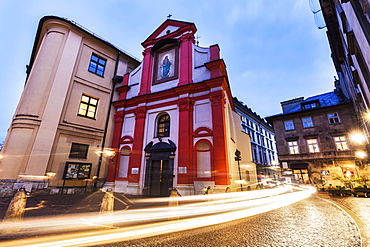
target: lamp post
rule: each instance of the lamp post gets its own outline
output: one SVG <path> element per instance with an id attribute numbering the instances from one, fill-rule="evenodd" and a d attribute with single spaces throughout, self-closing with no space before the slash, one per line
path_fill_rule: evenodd
<path id="1" fill-rule="evenodd" d="M 241 175 L 240 167 L 241 153 L 238 149 L 236 149 L 235 154 L 235 161 L 239 162 L 238 163 L 239 178 L 240 182 L 242 180 Z M 240 183 L 241 191 L 243 191 L 242 183 Z"/>

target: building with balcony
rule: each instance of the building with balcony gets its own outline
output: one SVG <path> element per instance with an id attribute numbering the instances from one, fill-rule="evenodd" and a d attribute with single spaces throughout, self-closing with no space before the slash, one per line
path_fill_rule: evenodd
<path id="1" fill-rule="evenodd" d="M 343 185 L 338 178 L 343 177 L 349 178 L 362 176 L 363 166 L 360 156 L 356 156 L 356 152 L 363 151 L 364 147 L 362 144 L 354 142 L 352 136 L 361 132 L 358 122 L 357 117 L 352 105 L 352 102 L 345 97 L 339 89 L 334 91 L 310 97 L 306 99 L 302 97 L 281 102 L 283 113 L 272 116 L 266 118 L 267 121 L 273 125 L 275 131 L 279 160 L 286 176 L 290 176 L 296 181 L 304 183 L 325 183 L 327 187 L 329 184 L 336 185 Z"/>

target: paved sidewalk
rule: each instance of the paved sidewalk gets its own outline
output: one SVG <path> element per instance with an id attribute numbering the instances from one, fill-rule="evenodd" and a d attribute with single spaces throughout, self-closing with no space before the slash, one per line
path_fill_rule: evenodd
<path id="1" fill-rule="evenodd" d="M 330 195 L 326 192 L 317 192 L 316 195 L 322 198 L 334 203 L 340 207 L 348 213 L 356 222 L 358 226 L 362 236 L 363 240 L 363 247 L 370 246 L 370 198 L 361 197 L 345 196 L 336 196 Z"/>

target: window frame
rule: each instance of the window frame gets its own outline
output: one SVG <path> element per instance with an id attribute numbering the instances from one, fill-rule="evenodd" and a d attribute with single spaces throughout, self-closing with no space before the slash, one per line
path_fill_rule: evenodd
<path id="1" fill-rule="evenodd" d="M 78 116 L 85 117 L 91 119 L 96 119 L 96 115 L 98 106 L 99 98 L 83 93 L 81 97 L 77 114 Z M 84 97 L 86 97 L 88 98 L 88 102 L 84 101 Z M 96 102 L 95 104 L 90 102 L 93 100 L 97 101 Z M 93 112 L 93 116 L 89 116 L 89 112 L 90 113 Z M 84 115 L 83 113 L 82 115 L 81 111 L 85 111 Z M 85 110 L 83 106 L 87 106 Z M 92 108 L 94 108 L 94 110 L 89 110 Z"/>
<path id="2" fill-rule="evenodd" d="M 314 126 L 313 122 L 312 117 L 302 117 L 301 121 L 302 120 L 303 129 L 304 128 L 309 128 L 314 127 Z M 312 124 L 310 126 L 306 126 L 307 122 L 308 123 Z M 306 120 L 309 119 L 309 121 Z"/>
<path id="3" fill-rule="evenodd" d="M 318 141 L 318 139 L 307 139 L 306 142 L 307 140 L 308 149 L 309 153 L 319 153 L 320 151 Z"/>
<path id="4" fill-rule="evenodd" d="M 170 133 L 171 119 L 169 114 L 168 113 L 164 113 L 159 115 L 156 122 L 157 122 L 156 127 L 156 137 L 170 137 Z M 162 121 L 160 120 L 164 117 L 168 117 L 168 118 Z M 163 130 L 163 131 L 161 130 L 162 128 Z"/>
<path id="5" fill-rule="evenodd" d="M 334 136 L 333 138 L 335 146 L 336 146 L 336 150 L 339 151 L 346 151 L 350 150 L 347 140 L 347 137 L 345 136 Z M 343 147 L 343 143 L 345 144 L 346 148 L 346 149 L 341 148 L 343 149 L 338 148 L 339 144 L 342 148 Z M 344 140 L 341 140 L 341 138 L 344 138 Z M 336 138 L 339 138 L 337 141 Z"/>
<path id="6" fill-rule="evenodd" d="M 293 154 L 299 154 L 299 150 L 298 141 L 288 141 L 288 144 L 289 154 L 295 155 Z"/>
<path id="7" fill-rule="evenodd" d="M 329 124 L 337 124 L 341 123 L 340 118 L 338 112 L 334 112 L 332 113 L 328 113 L 327 115 Z M 328 116 L 330 115 L 334 115 L 335 113 L 335 116 Z M 335 119 L 337 119 L 337 123 L 336 121 Z M 333 121 L 333 122 L 331 121 L 332 119 Z"/>
<path id="8" fill-rule="evenodd" d="M 78 143 L 72 142 L 71 148 L 70 149 L 69 158 L 72 159 L 87 159 L 89 149 L 89 145 L 85 144 Z M 84 148 L 85 149 L 81 150 L 83 146 Z"/>
<path id="9" fill-rule="evenodd" d="M 295 130 L 294 121 L 292 120 L 287 120 L 285 121 L 284 122 L 284 126 L 286 131 Z M 293 126 L 290 128 L 288 128 L 288 126 Z M 289 123 L 287 122 L 291 122 L 291 124 Z"/>
<path id="10" fill-rule="evenodd" d="M 88 71 L 102 77 L 104 77 L 105 70 L 107 62 L 107 59 L 105 59 L 93 53 L 91 56 L 88 68 Z M 101 68 L 103 69 L 98 69 Z M 94 59 L 95 58 L 97 59 Z"/>

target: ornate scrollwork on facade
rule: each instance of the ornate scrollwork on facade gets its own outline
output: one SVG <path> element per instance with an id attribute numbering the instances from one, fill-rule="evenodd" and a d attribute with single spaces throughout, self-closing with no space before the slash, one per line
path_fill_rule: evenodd
<path id="1" fill-rule="evenodd" d="M 119 123 L 123 122 L 123 115 L 124 115 L 123 111 L 119 111 L 114 115 L 115 121 L 115 123 Z"/>
<path id="2" fill-rule="evenodd" d="M 193 33 L 186 33 L 182 35 L 178 40 L 182 42 L 183 41 L 192 40 L 194 42 L 196 41 L 194 40 L 195 38 Z"/>
<path id="3" fill-rule="evenodd" d="M 139 109 L 136 109 L 135 113 L 136 119 L 142 119 L 146 117 L 146 109 L 141 108 L 137 108 Z"/>
<path id="4" fill-rule="evenodd" d="M 180 99 L 177 104 L 179 108 L 180 113 L 182 111 L 188 111 L 193 110 L 194 100 L 190 99 Z"/>
<path id="5" fill-rule="evenodd" d="M 212 105 L 218 105 L 222 104 L 222 105 L 226 103 L 226 101 L 224 97 L 223 93 L 219 93 L 219 94 L 212 95 L 211 94 L 210 99 L 212 103 Z"/>

